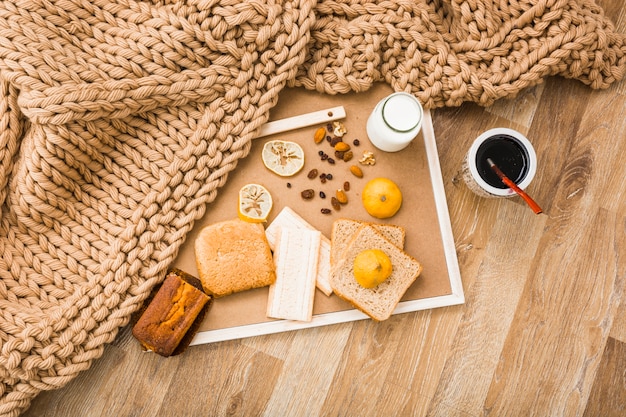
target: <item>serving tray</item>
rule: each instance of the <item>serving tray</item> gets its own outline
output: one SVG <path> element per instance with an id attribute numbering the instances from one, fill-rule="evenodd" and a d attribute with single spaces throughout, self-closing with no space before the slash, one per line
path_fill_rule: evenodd
<path id="1" fill-rule="evenodd" d="M 359 146 L 351 145 L 355 157 L 349 163 L 337 159 L 333 165 L 318 154 L 320 150 L 334 158 L 333 151 L 327 141 L 316 145 L 312 139 L 315 130 L 326 123 L 254 139 L 249 156 L 241 161 L 203 218 L 198 221 L 188 236 L 173 266 L 197 276 L 193 243 L 200 229 L 212 223 L 237 217 L 238 190 L 244 185 L 252 182 L 261 184 L 269 190 L 274 200 L 274 205 L 267 224 L 287 205 L 329 238 L 334 219 L 343 218 L 400 225 L 406 229 L 405 251 L 423 264 L 424 268 L 422 273 L 406 293 L 393 314 L 398 314 L 464 303 L 464 296 L 441 173 L 430 111 L 426 111 L 421 133 L 409 146 L 400 152 L 386 153 L 378 150 L 371 145 L 365 132 L 367 117 L 377 102 L 393 91 L 387 86 L 380 83 L 364 93 L 330 96 L 300 89 L 289 89 L 282 92 L 278 105 L 271 111 L 271 120 L 279 120 L 315 111 L 342 106 L 347 116 L 341 120 L 348 130 L 343 140 L 351 144 L 358 138 Z M 316 289 L 313 318 L 310 322 L 271 319 L 266 316 L 268 287 L 239 293 L 216 299 L 191 344 L 195 345 L 308 328 L 369 318 L 335 295 L 328 296 Z M 386 220 L 374 219 L 366 213 L 361 203 L 360 192 L 366 181 L 379 176 L 390 178 L 398 184 L 403 194 L 403 205 L 395 216 Z M 289 140 L 299 143 L 305 150 L 305 167 L 293 177 L 281 177 L 266 169 L 261 158 L 261 150 L 266 140 Z M 342 188 L 344 181 L 350 181 L 349 202 L 338 211 L 332 210 L 330 214 L 321 214 L 321 208 L 331 208 L 330 199 L 337 188 Z M 364 151 L 372 151 L 377 162 L 372 166 L 362 166 L 364 176 L 361 180 L 349 173 L 349 165 L 356 164 Z M 332 174 L 332 179 L 322 183 L 319 178 L 309 179 L 306 174 L 314 167 L 320 173 Z M 316 198 L 304 201 L 299 193 L 309 188 L 316 190 Z M 328 197 L 324 199 L 319 197 L 319 191 L 324 191 Z"/>

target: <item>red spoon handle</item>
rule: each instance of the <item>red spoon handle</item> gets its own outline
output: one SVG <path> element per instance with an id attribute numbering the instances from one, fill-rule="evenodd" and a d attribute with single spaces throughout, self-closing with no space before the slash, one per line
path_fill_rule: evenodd
<path id="1" fill-rule="evenodd" d="M 520 188 L 501 171 L 495 163 L 490 159 L 488 159 L 488 163 L 489 163 L 493 171 L 496 173 L 503 183 L 516 192 L 529 206 L 536 215 L 542 213 L 542 210 L 538 204 L 525 192 Z"/>

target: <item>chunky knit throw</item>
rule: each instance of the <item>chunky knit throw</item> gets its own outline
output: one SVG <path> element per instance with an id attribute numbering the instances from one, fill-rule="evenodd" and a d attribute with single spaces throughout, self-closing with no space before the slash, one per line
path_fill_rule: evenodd
<path id="1" fill-rule="evenodd" d="M 626 66 L 626 35 L 618 34 L 593 0 L 249 0 L 0 0 L 0 415 L 18 416 L 41 390 L 59 388 L 90 366 L 163 276 L 195 221 L 205 213 L 239 160 L 248 154 L 251 142 L 285 86 L 298 86 L 331 94 L 367 90 L 374 82 L 386 82 L 398 91 L 411 91 L 429 108 L 458 105 L 469 100 L 487 106 L 498 98 L 511 96 L 551 75 L 575 78 L 595 88 L 603 88 L 623 77 Z"/>

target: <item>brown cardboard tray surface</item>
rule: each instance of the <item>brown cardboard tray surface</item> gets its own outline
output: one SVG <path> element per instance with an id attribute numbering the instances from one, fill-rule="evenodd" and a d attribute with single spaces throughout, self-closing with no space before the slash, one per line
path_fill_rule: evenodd
<path id="1" fill-rule="evenodd" d="M 348 131 L 343 140 L 350 144 L 357 138 L 361 144 L 353 147 L 355 158 L 348 163 L 339 160 L 333 165 L 321 159 L 318 153 L 321 149 L 333 158 L 333 150 L 327 142 L 314 144 L 313 135 L 319 124 L 254 140 L 249 155 L 241 161 L 202 218 L 194 226 L 173 265 L 198 277 L 193 246 L 198 232 L 206 225 L 237 217 L 238 190 L 244 185 L 252 182 L 264 185 L 272 195 L 274 203 L 267 225 L 287 205 L 329 238 L 333 220 L 344 218 L 399 225 L 406 229 L 405 251 L 423 264 L 423 272 L 406 293 L 394 314 L 464 303 L 464 298 L 445 196 L 430 113 L 426 112 L 421 134 L 405 149 L 395 153 L 386 153 L 378 150 L 370 144 L 365 131 L 366 120 L 377 102 L 392 92 L 388 86 L 381 84 L 364 93 L 330 96 L 299 89 L 291 89 L 281 92 L 278 105 L 271 112 L 271 121 L 340 106 L 344 107 L 347 116 L 342 120 Z M 266 315 L 268 287 L 219 298 L 214 303 L 191 344 L 201 344 L 325 325 L 368 318 L 335 295 L 327 296 L 316 289 L 312 322 L 269 319 Z M 398 184 L 403 194 L 403 204 L 398 213 L 390 219 L 380 220 L 370 217 L 362 207 L 360 192 L 366 181 L 379 176 L 390 178 Z M 265 142 L 277 139 L 298 142 L 305 150 L 305 167 L 293 177 L 281 177 L 266 169 L 261 159 L 261 150 Z M 345 181 L 350 181 L 349 203 L 326 216 L 320 212 L 321 208 L 331 208 L 330 198 Z M 349 166 L 357 163 L 363 152 L 368 150 L 374 152 L 377 164 L 363 167 L 364 176 L 361 180 L 349 173 Z M 320 173 L 332 173 L 333 179 L 323 184 L 319 178 L 312 180 L 306 176 L 313 167 Z M 309 188 L 316 190 L 316 196 L 310 201 L 302 200 L 300 191 Z M 324 191 L 328 197 L 324 199 L 319 197 L 319 191 Z"/>

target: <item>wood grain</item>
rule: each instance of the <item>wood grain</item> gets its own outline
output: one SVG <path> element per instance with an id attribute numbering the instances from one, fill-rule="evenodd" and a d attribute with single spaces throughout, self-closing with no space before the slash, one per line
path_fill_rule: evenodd
<path id="1" fill-rule="evenodd" d="M 548 78 L 545 82 L 485 109 L 473 104 L 434 111 L 433 118 L 446 194 L 466 298 L 464 305 L 397 315 L 380 324 L 369 320 L 191 347 L 183 355 L 167 359 L 143 352 L 126 328 L 91 367 L 61 389 L 39 395 L 24 416 L 96 416 L 386 416 L 624 416 L 626 360 L 626 107 L 626 80 L 599 92 L 570 79 Z M 539 159 L 539 172 L 527 191 L 546 212 L 536 217 L 518 197 L 503 200 L 478 198 L 464 184 L 460 173 L 462 161 L 473 139 L 485 129 L 498 126 L 517 129 L 531 139 Z M 626 32 L 626 0 L 599 2 L 620 31 Z"/>
<path id="2" fill-rule="evenodd" d="M 611 338 L 607 342 L 597 375 L 583 416 L 588 417 L 600 416 L 609 417 L 617 417 L 626 415 L 626 381 L 624 378 L 624 370 L 626 367 L 626 344 Z"/>
<path id="3" fill-rule="evenodd" d="M 499 217 L 491 233 L 492 238 L 486 249 L 487 254 L 478 273 L 477 280 L 469 291 L 468 302 L 456 332 L 453 346 L 463 346 L 463 350 L 456 350 L 447 360 L 432 406 L 436 410 L 442 404 L 453 405 L 473 415 L 479 415 L 489 388 L 489 383 L 498 363 L 498 355 L 502 351 L 508 329 L 511 327 L 517 306 L 523 291 L 541 234 L 545 224 L 546 216 L 536 216 L 526 207 L 519 204 L 508 204 L 499 211 Z M 520 228 L 517 222 L 510 222 L 511 217 L 525 223 L 526 227 Z M 473 384 L 467 384 L 467 380 L 473 380 Z"/>

